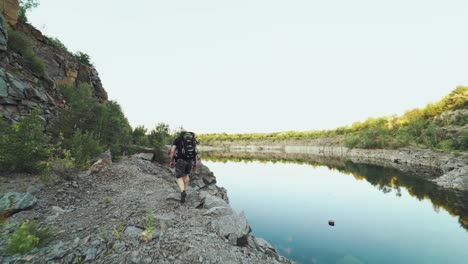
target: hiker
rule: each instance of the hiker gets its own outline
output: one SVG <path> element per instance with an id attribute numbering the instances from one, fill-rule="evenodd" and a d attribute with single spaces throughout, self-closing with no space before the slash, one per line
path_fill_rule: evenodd
<path id="1" fill-rule="evenodd" d="M 185 203 L 186 193 L 186 189 L 188 185 L 189 181 L 189 176 L 191 169 L 196 167 L 197 162 L 197 158 L 195 134 L 191 132 L 182 131 L 178 137 L 174 141 L 171 148 L 170 153 L 170 162 L 169 167 L 174 168 L 175 166 L 175 175 L 177 179 L 177 184 L 181 193 L 181 203 Z"/>

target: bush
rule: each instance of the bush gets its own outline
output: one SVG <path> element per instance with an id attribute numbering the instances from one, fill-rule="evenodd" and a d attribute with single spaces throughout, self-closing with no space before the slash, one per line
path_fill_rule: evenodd
<path id="1" fill-rule="evenodd" d="M 11 234 L 7 235 L 7 253 L 11 255 L 19 253 L 22 254 L 26 253 L 30 251 L 34 248 L 43 245 L 51 236 L 50 231 L 46 228 L 41 228 L 37 222 L 27 222 L 22 223 L 20 227 L 14 232 Z"/>
<path id="2" fill-rule="evenodd" d="M 50 152 L 49 158 L 45 161 L 41 162 L 41 178 L 43 182 L 47 183 L 54 179 L 59 178 L 67 180 L 71 180 L 73 175 L 77 172 L 75 164 L 75 159 L 71 155 L 70 150 L 64 149 L 63 150 L 62 146 L 64 139 L 61 133 L 59 140 L 55 145 L 51 147 Z"/>
<path id="3" fill-rule="evenodd" d="M 15 31 L 9 30 L 8 35 L 8 40 L 7 45 L 9 49 L 20 54 L 25 58 L 28 63 L 31 70 L 35 73 L 39 75 L 44 75 L 45 70 L 45 66 L 43 62 L 36 54 L 33 49 L 32 43 L 30 39 L 23 33 L 19 31 Z"/>
<path id="4" fill-rule="evenodd" d="M 81 63 L 90 66 L 92 66 L 91 59 L 89 55 L 80 51 L 73 56 Z"/>
<path id="5" fill-rule="evenodd" d="M 51 44 L 57 48 L 65 51 L 69 52 L 68 48 L 57 38 L 55 37 L 51 37 L 49 38 L 48 38 Z"/>
<path id="6" fill-rule="evenodd" d="M 39 110 L 35 110 L 29 117 L 23 117 L 15 125 L 8 125 L 2 120 L 0 135 L 0 168 L 5 171 L 20 172 L 36 172 L 40 171 L 40 162 L 46 160 L 49 154 L 49 150 L 48 146 L 49 138 L 44 132 L 45 129 L 44 122 L 39 115 Z"/>
<path id="7" fill-rule="evenodd" d="M 83 169 L 87 169 L 91 164 L 92 159 L 104 151 L 99 142 L 92 133 L 86 132 L 82 133 L 80 129 L 78 129 L 71 139 L 71 155 L 77 168 Z"/>

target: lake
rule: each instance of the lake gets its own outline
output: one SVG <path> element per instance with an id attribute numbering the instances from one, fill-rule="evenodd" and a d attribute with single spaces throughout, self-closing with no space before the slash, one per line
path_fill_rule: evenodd
<path id="1" fill-rule="evenodd" d="M 255 155 L 242 156 L 243 153 L 230 156 L 204 153 L 203 161 L 217 177 L 218 185 L 227 188 L 231 206 L 238 212 L 244 211 L 255 236 L 265 238 L 284 256 L 299 263 L 468 263 L 468 195 L 464 193 L 457 193 L 445 191 L 428 181 L 412 175 L 404 175 L 396 171 L 339 161 L 319 162 L 297 157 L 287 158 L 275 156 Z M 329 220 L 335 221 L 335 226 L 329 226 Z"/>

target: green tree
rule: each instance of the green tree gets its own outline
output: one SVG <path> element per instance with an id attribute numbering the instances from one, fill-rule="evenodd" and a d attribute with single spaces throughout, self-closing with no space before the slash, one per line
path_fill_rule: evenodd
<path id="1" fill-rule="evenodd" d="M 20 119 L 17 124 L 7 125 L 2 119 L 0 127 L 0 168 L 5 171 L 24 172 L 39 172 L 39 163 L 47 158 L 49 149 L 48 148 L 49 137 L 45 133 L 45 128 L 43 119 L 39 115 L 39 110 L 35 109 L 31 115 Z"/>
<path id="2" fill-rule="evenodd" d="M 149 141 L 147 135 L 147 129 L 143 126 L 137 126 L 132 132 L 132 140 L 133 144 L 141 146 L 147 146 L 149 145 Z"/>
<path id="3" fill-rule="evenodd" d="M 69 139 L 73 136 L 76 130 L 79 129 L 83 132 L 96 132 L 99 125 L 99 119 L 102 115 L 103 107 L 99 102 L 97 98 L 93 96 L 92 87 L 88 84 L 81 84 L 77 87 L 71 86 L 62 87 L 61 89 L 69 108 L 61 109 L 57 117 L 51 123 L 49 130 L 55 138 L 58 138 L 61 132 L 65 138 L 64 145 L 65 148 L 70 149 Z"/>
<path id="4" fill-rule="evenodd" d="M 161 122 L 160 124 L 159 122 L 155 129 L 151 130 L 149 136 L 148 135 L 149 140 L 149 144 L 153 147 L 159 148 L 165 146 L 163 145 L 169 144 L 171 139 L 171 135 L 169 133 L 169 125 Z"/>
<path id="5" fill-rule="evenodd" d="M 99 119 L 99 124 L 98 128 L 96 132 L 101 143 L 105 146 L 111 148 L 112 153 L 116 154 L 117 156 L 125 151 L 127 151 L 132 139 L 132 129 L 128 121 L 123 112 L 121 106 L 117 102 L 113 101 L 106 101 L 103 106 L 102 114 Z"/>
<path id="6" fill-rule="evenodd" d="M 18 20 L 23 23 L 27 23 L 28 22 L 26 14 L 30 10 L 39 6 L 39 0 L 19 0 L 19 7 Z"/>
<path id="7" fill-rule="evenodd" d="M 73 157 L 76 167 L 82 169 L 87 169 L 91 164 L 91 160 L 100 154 L 103 150 L 98 140 L 92 133 L 88 132 L 83 132 L 78 128 L 71 139 L 71 156 Z"/>

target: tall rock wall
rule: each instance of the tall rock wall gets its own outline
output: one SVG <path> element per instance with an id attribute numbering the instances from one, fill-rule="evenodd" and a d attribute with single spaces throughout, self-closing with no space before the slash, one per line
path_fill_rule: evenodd
<path id="1" fill-rule="evenodd" d="M 2 35 L 4 40 L 8 39 L 7 31 L 4 23 L 0 28 L 0 63 L 0 115 L 13 122 L 18 120 L 21 117 L 27 115 L 35 108 L 39 107 L 45 120 L 49 120 L 54 117 L 59 109 L 65 107 L 66 104 L 59 88 L 63 85 L 77 85 L 81 83 L 88 83 L 93 87 L 95 96 L 102 102 L 107 101 L 107 94 L 102 85 L 98 73 L 94 67 L 82 63 L 69 52 L 59 46 L 32 26 L 28 24 L 17 23 L 12 29 L 21 32 L 28 37 L 33 47 L 34 51 L 45 66 L 45 73 L 42 75 L 38 75 L 31 70 L 30 62 L 21 54 L 13 52 L 7 49 L 1 50 Z"/>

